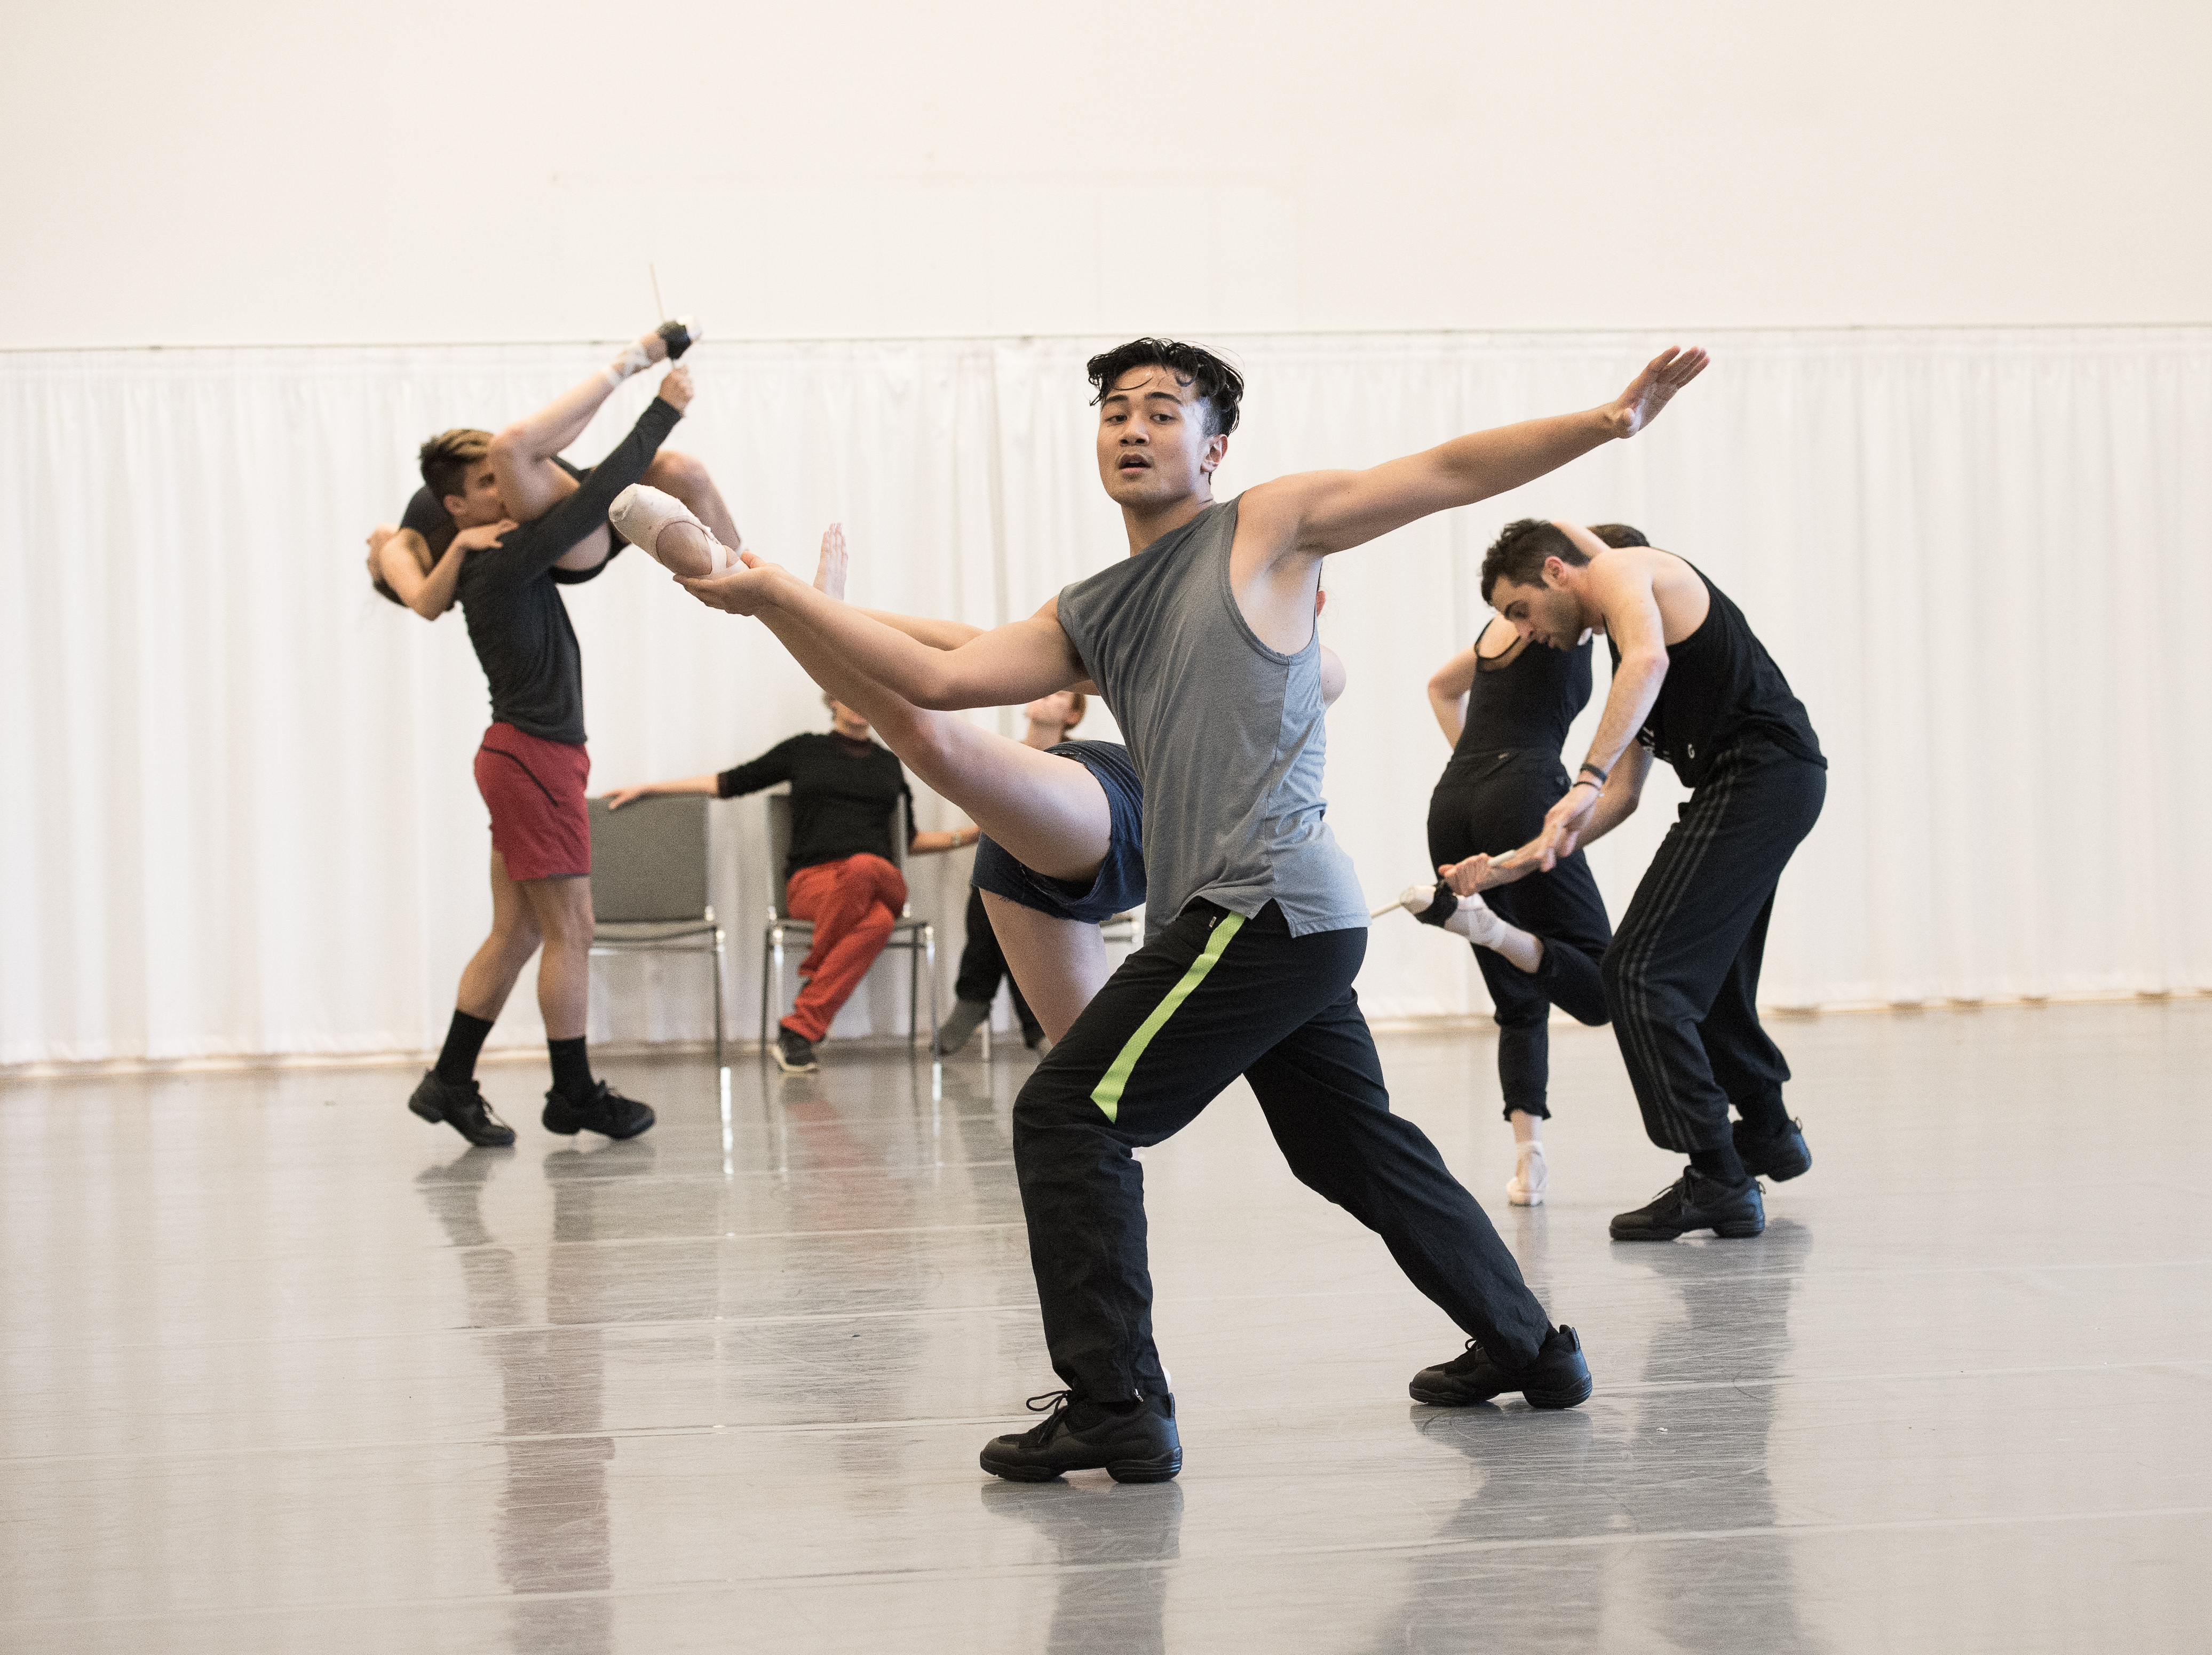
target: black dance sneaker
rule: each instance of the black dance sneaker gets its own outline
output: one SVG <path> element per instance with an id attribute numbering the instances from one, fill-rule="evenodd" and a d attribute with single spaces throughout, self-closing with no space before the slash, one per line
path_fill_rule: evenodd
<path id="1" fill-rule="evenodd" d="M 777 1064 L 786 1074 L 801 1074 L 816 1072 L 819 1067 L 813 1045 L 787 1028 L 780 1028 L 773 1053 Z"/>
<path id="2" fill-rule="evenodd" d="M 547 1131 L 558 1134 L 572 1136 L 586 1129 L 619 1140 L 635 1137 L 653 1125 L 657 1117 L 648 1106 L 620 1094 L 605 1079 L 599 1079 L 588 1099 L 580 1103 L 556 1089 L 548 1091 L 541 1121 Z"/>
<path id="3" fill-rule="evenodd" d="M 1593 1382 L 1575 1330 L 1564 1325 L 1548 1334 L 1534 1361 L 1525 1368 L 1510 1371 L 1493 1361 L 1478 1342 L 1470 1339 L 1463 1354 L 1448 1363 L 1421 1370 L 1408 1385 L 1413 1400 L 1437 1406 L 1466 1406 L 1490 1401 L 1501 1393 L 1518 1391 L 1534 1409 L 1563 1409 L 1578 1405 L 1592 1395 Z"/>
<path id="4" fill-rule="evenodd" d="M 1764 1230 L 1765 1220 L 1760 1188 L 1756 1179 L 1747 1176 L 1741 1185 L 1731 1188 L 1692 1167 L 1644 1208 L 1614 1215 L 1609 1230 L 1613 1240 L 1671 1240 L 1687 1232 L 1709 1228 L 1723 1238 L 1738 1239 L 1756 1236 Z"/>
<path id="5" fill-rule="evenodd" d="M 1071 1470 L 1104 1469 L 1116 1482 L 1164 1482 L 1179 1474 L 1182 1459 L 1171 1396 L 1150 1397 L 1133 1407 L 1112 1408 L 1076 1397 L 1072 1391 L 1060 1391 L 1030 1398 L 1027 1405 L 1035 1412 L 1050 1407 L 1047 1418 L 1024 1434 L 999 1436 L 988 1444 L 979 1458 L 982 1470 L 1013 1482 L 1047 1482 Z"/>
<path id="6" fill-rule="evenodd" d="M 497 1118 L 483 1099 L 477 1081 L 459 1083 L 445 1082 L 432 1070 L 428 1070 L 408 1101 L 410 1111 L 427 1122 L 449 1124 L 471 1143 L 481 1147 L 507 1147 L 516 1141 L 514 1130 Z"/>
<path id="7" fill-rule="evenodd" d="M 1784 1182 L 1809 1170 L 1813 1161 L 1802 1128 L 1802 1121 L 1790 1119 L 1782 1131 L 1771 1136 L 1757 1135 L 1742 1119 L 1733 1123 L 1732 1131 L 1735 1149 L 1747 1171 L 1754 1175 Z"/>

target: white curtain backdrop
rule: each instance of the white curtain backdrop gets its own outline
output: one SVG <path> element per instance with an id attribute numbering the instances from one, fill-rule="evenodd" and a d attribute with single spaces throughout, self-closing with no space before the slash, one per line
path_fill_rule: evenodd
<path id="1" fill-rule="evenodd" d="M 2212 329 L 1711 334 L 1716 364 L 1653 430 L 1514 494 L 1422 524 L 1333 562 L 1325 636 L 1348 663 L 1352 688 L 1330 720 L 1330 817 L 1379 904 L 1424 869 L 1425 800 L 1446 755 L 1422 696 L 1425 677 L 1479 627 L 1479 555 L 1502 522 L 1527 513 L 1625 519 L 1694 560 L 1740 602 L 1807 704 L 1833 763 L 1826 814 L 1785 878 L 1766 961 L 1765 998 L 1790 1006 L 2212 988 L 2203 712 L 2212 702 Z M 0 1064 L 424 1049 L 441 1035 L 459 968 L 485 929 L 487 829 L 469 771 L 486 698 L 458 615 L 428 625 L 370 593 L 361 537 L 404 505 L 421 436 L 448 424 L 498 425 L 592 368 L 594 347 L 18 354 L 0 357 Z M 853 535 L 862 602 L 987 622 L 1021 615 L 1126 549 L 1095 477 L 1082 359 L 1103 342 L 1056 339 L 702 345 L 700 397 L 672 443 L 708 460 L 754 544 L 800 563 L 833 516 Z M 1252 385 L 1223 492 L 1296 468 L 1366 464 L 1483 425 L 1601 402 L 1664 339 L 1648 336 L 1231 337 Z M 595 788 L 725 767 L 824 719 L 811 688 L 757 625 L 704 611 L 635 553 L 568 599 L 583 642 Z M 1395 916 L 1377 925 L 1359 988 L 1373 1016 L 1452 1015 L 1486 1009 L 1468 950 Z M 678 961 L 600 965 L 597 1039 L 701 1039 L 709 1031 L 702 967 Z M 732 1025 L 752 1029 L 765 855 L 757 802 L 718 806 L 719 900 L 732 932 Z M 1624 905 L 1676 797 L 1660 779 L 1638 819 L 1592 853 L 1614 912 Z M 949 991 L 968 858 L 917 864 L 915 906 L 941 918 Z M 903 986 L 887 966 L 847 1012 L 840 1033 L 903 1027 Z M 626 386 L 573 452 L 595 459 L 651 393 Z M 527 977 L 494 1040 L 541 1038 Z M 924 799 L 923 826 L 958 820 L 944 802 Z"/>

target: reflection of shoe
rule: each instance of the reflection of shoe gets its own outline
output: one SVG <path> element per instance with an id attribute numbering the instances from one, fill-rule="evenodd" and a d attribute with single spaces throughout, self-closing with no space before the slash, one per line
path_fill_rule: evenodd
<path id="1" fill-rule="evenodd" d="M 1517 1206 L 1540 1206 L 1544 1203 L 1547 1187 L 1547 1169 L 1543 1145 L 1540 1143 L 1531 1142 L 1517 1145 L 1516 1168 L 1507 1186 L 1509 1203 Z"/>
<path id="2" fill-rule="evenodd" d="M 1748 1176 L 1741 1185 L 1731 1188 L 1689 1167 L 1680 1179 L 1644 1207 L 1615 1215 L 1610 1222 L 1610 1234 L 1613 1240 L 1671 1240 L 1690 1231 L 1710 1228 L 1721 1237 L 1738 1239 L 1758 1235 L 1765 1227 L 1759 1185 Z"/>
<path id="3" fill-rule="evenodd" d="M 813 1045 L 788 1028 L 780 1028 L 773 1052 L 775 1060 L 781 1069 L 787 1074 L 805 1074 L 817 1071 L 819 1066 Z"/>
<path id="4" fill-rule="evenodd" d="M 1137 1403 L 1110 1407 L 1059 1391 L 1030 1400 L 1032 1410 L 1050 1398 L 1048 1417 L 1025 1434 L 994 1438 L 981 1453 L 981 1469 L 1012 1481 L 1044 1482 L 1071 1470 L 1104 1469 L 1118 1482 L 1155 1482 L 1174 1478 L 1181 1470 L 1182 1459 L 1171 1396 L 1150 1397 Z"/>
<path id="5" fill-rule="evenodd" d="M 586 1129 L 615 1139 L 629 1139 L 654 1125 L 655 1112 L 644 1103 L 624 1097 L 603 1079 L 597 1082 L 589 1098 L 579 1103 L 556 1089 L 548 1091 L 542 1121 L 547 1131 L 569 1136 Z"/>
<path id="6" fill-rule="evenodd" d="M 1784 1182 L 1809 1170 L 1813 1161 L 1802 1130 L 1802 1121 L 1790 1119 L 1781 1132 L 1769 1136 L 1755 1134 L 1746 1121 L 1734 1122 L 1732 1131 L 1736 1153 L 1749 1173 Z"/>
<path id="7" fill-rule="evenodd" d="M 1563 1325 L 1547 1336 L 1534 1361 L 1525 1368 L 1512 1372 L 1497 1364 L 1477 1342 L 1469 1339 L 1466 1351 L 1449 1363 L 1421 1370 L 1409 1384 L 1409 1392 L 1415 1401 L 1442 1406 L 1464 1406 L 1486 1402 L 1504 1392 L 1518 1391 L 1533 1408 L 1557 1409 L 1576 1406 L 1592 1395 L 1593 1382 L 1575 1330 Z"/>
<path id="8" fill-rule="evenodd" d="M 477 1081 L 458 1083 L 443 1081 L 432 1070 L 428 1070 L 408 1101 L 410 1111 L 428 1122 L 449 1124 L 470 1143 L 481 1147 L 506 1147 L 514 1143 L 514 1131 L 498 1119 L 483 1099 Z"/>
<path id="9" fill-rule="evenodd" d="M 956 998 L 955 1007 L 938 1031 L 934 1044 L 938 1054 L 946 1056 L 952 1055 L 964 1048 L 975 1032 L 990 1016 L 989 1003 Z"/>
<path id="10" fill-rule="evenodd" d="M 1172 1480 L 1149 1485 L 1059 1483 L 1015 1486 L 1001 1480 L 977 1485 L 981 1506 L 994 1515 L 1023 1521 L 1053 1544 L 1063 1566 L 1094 1565 L 1108 1559 L 1118 1567 L 1177 1561 L 1183 1496 L 1180 1483 Z M 1128 1647 L 1164 1648 L 1163 1641 L 1132 1639 Z"/>

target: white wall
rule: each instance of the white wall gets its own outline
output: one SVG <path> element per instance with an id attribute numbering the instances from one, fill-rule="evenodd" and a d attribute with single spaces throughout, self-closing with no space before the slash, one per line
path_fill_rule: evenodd
<path id="1" fill-rule="evenodd" d="M 1775 6 L 1767 0 L 1591 0 L 1575 5 L 1296 0 L 1110 8 L 988 0 L 939 4 L 402 1 L 351 8 L 230 0 L 183 6 L 80 0 L 11 9 L 0 76 L 1 346 L 611 338 L 652 320 L 645 264 L 657 260 L 666 299 L 726 337 L 1328 330 L 2181 321 L 2212 319 L 2210 8 L 2197 0 Z"/>

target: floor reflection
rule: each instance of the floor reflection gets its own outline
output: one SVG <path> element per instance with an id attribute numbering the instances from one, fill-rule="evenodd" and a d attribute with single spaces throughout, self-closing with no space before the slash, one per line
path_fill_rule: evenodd
<path id="1" fill-rule="evenodd" d="M 1768 1466 L 1779 1377 L 1790 1352 L 1788 1310 L 1814 1240 L 1806 1227 L 1783 1218 L 1752 1240 L 1644 1246 L 1631 1256 L 1674 1290 L 1674 1312 L 1655 1328 L 1647 1355 L 1622 1501 L 1639 1531 L 1771 1529 L 1778 1514 Z M 1825 1648 L 1800 1619 L 1791 1547 L 1779 1539 L 1743 1537 L 1638 1549 L 1645 1588 L 1615 1607 L 1621 1624 L 1644 1627 L 1685 1647 L 1799 1651 Z"/>
<path id="2" fill-rule="evenodd" d="M 1064 1482 L 1045 1484 L 985 1483 L 978 1492 L 986 1512 L 1030 1526 L 1053 1547 L 1053 1561 L 1067 1572 L 1059 1574 L 1046 1652 L 1050 1655 L 1153 1655 L 1166 1649 L 1164 1619 L 1170 1565 L 1179 1558 L 1183 1495 L 1179 1482 L 1148 1485 Z"/>
<path id="3" fill-rule="evenodd" d="M 495 1539 L 499 1577 L 514 1596 L 507 1637 L 517 1655 L 556 1651 L 601 1655 L 613 1647 L 611 1542 L 606 1474 L 615 1443 L 604 1431 L 605 1350 L 599 1324 L 610 1314 L 603 1249 L 588 1245 L 599 1238 L 599 1203 L 612 1182 L 650 1172 L 655 1154 L 651 1143 L 633 1141 L 586 1155 L 569 1148 L 546 1156 L 542 1169 L 554 1199 L 543 1321 L 526 1301 L 513 1252 L 495 1243 L 481 1212 L 488 1180 L 513 1158 L 507 1152 L 475 1149 L 419 1175 L 416 1185 L 460 1258 L 472 1323 L 493 1332 L 487 1344 L 500 1373 L 506 1470 Z"/>

